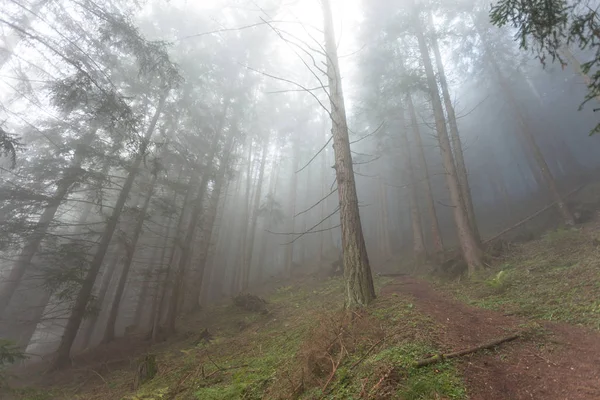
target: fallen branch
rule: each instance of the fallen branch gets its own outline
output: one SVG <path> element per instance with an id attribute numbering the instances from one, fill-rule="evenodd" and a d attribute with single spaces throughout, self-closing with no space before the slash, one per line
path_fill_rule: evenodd
<path id="1" fill-rule="evenodd" d="M 542 213 L 556 205 L 557 201 L 555 201 L 531 215 L 525 218 L 514 225 L 504 230 L 490 238 L 483 241 L 484 244 L 488 243 L 519 227 L 536 217 Z M 563 200 L 571 196 L 587 186 L 586 184 L 580 186 L 563 196 Z"/>
<path id="2" fill-rule="evenodd" d="M 421 367 L 433 364 L 444 361 L 446 359 L 450 359 L 459 357 L 473 353 L 482 350 L 492 348 L 503 343 L 515 340 L 521 336 L 519 334 L 515 334 L 510 336 L 495 340 L 491 342 L 456 352 L 447 354 L 440 354 L 424 359 L 418 361 L 413 365 L 416 367 Z"/>

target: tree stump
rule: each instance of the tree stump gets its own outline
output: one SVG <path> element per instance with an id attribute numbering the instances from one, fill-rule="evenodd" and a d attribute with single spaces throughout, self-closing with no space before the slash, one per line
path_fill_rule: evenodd
<path id="1" fill-rule="evenodd" d="M 156 356 L 152 354 L 148 354 L 142 359 L 137 368 L 133 384 L 133 389 L 137 390 L 140 386 L 153 379 L 158 371 L 156 363 Z"/>

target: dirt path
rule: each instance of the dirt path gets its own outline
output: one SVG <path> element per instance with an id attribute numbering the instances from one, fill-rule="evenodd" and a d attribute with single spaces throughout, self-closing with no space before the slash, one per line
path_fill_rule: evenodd
<path id="1" fill-rule="evenodd" d="M 460 362 L 472 400 L 519 400 L 523 399 L 546 400 L 600 400 L 600 334 L 580 328 L 562 324 L 542 323 L 549 334 L 539 338 L 522 339 L 503 345 L 498 351 L 480 352 L 474 355 L 463 357 Z M 424 313 L 431 316 L 444 328 L 439 335 L 439 342 L 445 351 L 454 351 L 477 345 L 521 331 L 528 320 L 505 316 L 501 313 L 473 307 L 459 302 L 435 290 L 426 282 L 411 277 L 402 277 L 384 288 L 383 292 L 402 292 L 413 296 L 417 307 Z"/>

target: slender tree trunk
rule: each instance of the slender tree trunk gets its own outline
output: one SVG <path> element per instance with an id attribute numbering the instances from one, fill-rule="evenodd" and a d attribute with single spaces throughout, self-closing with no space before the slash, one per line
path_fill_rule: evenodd
<path id="1" fill-rule="evenodd" d="M 431 42 L 436 62 L 439 79 L 450 129 L 451 139 L 458 180 L 464 204 L 474 237 L 479 242 L 481 241 L 474 209 L 468 175 L 463 153 L 462 145 L 459 133 L 455 111 L 449 91 L 442 59 L 436 34 L 434 33 L 431 37 Z M 429 12 L 429 23 L 432 30 L 434 27 L 432 14 Z"/>
<path id="2" fill-rule="evenodd" d="M 530 150 L 548 189 L 552 195 L 565 224 L 570 227 L 575 224 L 573 216 L 557 188 L 555 180 L 541 151 L 532 133 L 532 130 L 518 105 L 515 97 L 504 75 L 501 71 L 494 56 L 487 47 L 484 50 L 489 63 L 493 70 L 502 91 L 517 118 L 519 124 L 521 128 L 521 132 L 529 150 Z M 480 30 L 480 36 L 486 45 L 487 43 Z"/>
<path id="3" fill-rule="evenodd" d="M 427 257 L 422 229 L 421 216 L 418 204 L 417 191 L 417 184 L 413 168 L 413 164 L 410 146 L 404 126 L 405 124 L 401 122 L 401 141 L 403 150 L 404 169 L 408 177 L 409 203 L 411 219 L 411 223 L 413 236 L 413 251 L 416 264 L 420 265 L 424 263 Z M 400 121 L 404 120 L 403 115 Z M 405 111 L 402 110 L 399 112 L 403 113 Z"/>
<path id="4" fill-rule="evenodd" d="M 426 200 L 431 227 L 433 246 L 436 253 L 436 258 L 439 262 L 444 252 L 444 248 L 432 191 L 429 171 L 426 160 L 421 136 L 413 101 L 410 93 L 407 97 L 408 108 L 410 116 L 414 140 L 417 148 L 417 155 L 419 168 L 423 173 L 423 181 L 422 185 Z"/>
<path id="5" fill-rule="evenodd" d="M 418 26 L 416 34 L 428 82 L 429 92 L 432 103 L 436 125 L 436 130 L 445 172 L 446 181 L 450 194 L 455 222 L 457 227 L 458 235 L 463 255 L 468 267 L 468 271 L 470 275 L 483 267 L 482 256 L 482 251 L 478 242 L 471 228 L 462 197 L 448 135 L 442 106 L 428 47 L 424 36 L 422 26 Z M 420 25 L 420 21 L 416 21 Z"/>
<path id="6" fill-rule="evenodd" d="M 121 248 L 118 245 L 113 259 L 106 268 L 104 275 L 102 277 L 102 281 L 96 299 L 96 304 L 101 308 L 104 301 L 113 276 L 117 268 L 118 263 L 121 258 L 120 253 Z M 100 310 L 98 310 L 98 314 L 94 314 L 87 322 L 87 325 L 84 330 L 82 341 L 82 348 L 85 349 L 89 347 L 91 340 L 96 328 L 100 315 L 99 316 Z"/>
<path id="7" fill-rule="evenodd" d="M 173 276 L 175 272 L 173 268 L 176 251 L 178 246 L 177 242 L 182 240 L 181 236 L 185 227 L 185 219 L 187 211 L 191 204 L 191 198 L 195 191 L 195 170 L 190 177 L 187 185 L 188 189 L 183 200 L 182 207 L 177 224 L 175 232 L 175 238 L 172 245 L 168 263 L 166 265 L 167 269 L 164 281 L 157 284 L 157 292 L 153 304 L 153 309 L 149 326 L 151 327 L 150 337 L 154 343 L 158 338 L 159 328 L 164 312 L 168 289 L 174 277 Z M 165 252 L 160 259 L 164 266 L 164 260 L 166 253 L 167 243 L 165 243 Z"/>
<path id="8" fill-rule="evenodd" d="M 273 159 L 269 181 L 269 190 L 268 195 L 269 207 L 268 214 L 264 215 L 266 231 L 271 231 L 273 227 L 273 207 L 276 200 L 276 186 L 278 178 L 278 173 L 279 169 L 278 162 L 278 154 L 274 160 Z M 261 283 L 263 279 L 263 274 L 267 257 L 266 256 L 269 239 L 268 234 L 264 234 L 262 240 L 258 258 L 256 282 Z"/>
<path id="9" fill-rule="evenodd" d="M 244 265 L 245 261 L 248 235 L 248 227 L 250 219 L 251 192 L 253 172 L 252 145 L 252 139 L 249 137 L 248 150 L 246 181 L 244 208 L 244 214 L 241 220 L 240 239 L 240 244 L 237 258 L 239 261 L 235 267 L 234 274 L 234 278 L 232 282 L 232 286 L 231 293 L 237 293 L 242 290 L 244 273 Z"/>
<path id="10" fill-rule="evenodd" d="M 344 102 L 334 29 L 330 0 L 322 0 L 324 19 L 324 30 L 328 81 L 331 110 L 333 138 L 335 155 L 335 165 L 340 205 L 340 215 L 342 236 L 343 258 L 345 277 L 346 307 L 366 306 L 375 299 L 375 293 L 370 265 L 362 229 L 357 196 Z"/>
<path id="11" fill-rule="evenodd" d="M 289 208 L 290 217 L 290 232 L 295 232 L 296 220 L 295 214 L 296 214 L 297 189 L 298 181 L 298 174 L 297 172 L 299 164 L 299 144 L 295 142 L 292 143 L 293 148 L 292 175 L 290 183 L 290 193 L 288 202 L 290 209 Z M 291 277 L 293 260 L 294 247 L 294 243 L 286 244 L 286 277 Z"/>
<path id="12" fill-rule="evenodd" d="M 54 364 L 55 368 L 60 368 L 70 364 L 70 351 L 73 343 L 85 314 L 95 281 L 102 264 L 111 240 L 115 231 L 122 211 L 133 185 L 133 183 L 139 172 L 139 169 L 145 156 L 145 152 L 164 106 L 168 94 L 167 90 L 161 97 L 155 111 L 154 115 L 142 141 L 141 147 L 134 159 L 129 173 L 117 200 L 111 216 L 108 221 L 104 232 L 101 238 L 94 257 L 91 263 L 70 315 L 58 349 Z"/>
<path id="13" fill-rule="evenodd" d="M 225 144 L 222 155 L 220 158 L 219 167 L 214 186 L 209 203 L 209 207 L 207 217 L 204 228 L 204 246 L 200 253 L 200 258 L 198 262 L 197 280 L 194 284 L 192 290 L 193 306 L 193 310 L 198 309 L 200 305 L 200 299 L 201 293 L 204 283 L 204 277 L 206 273 L 206 265 L 215 229 L 215 223 L 217 216 L 219 203 L 223 187 L 227 180 L 227 171 L 230 166 L 230 160 L 234 145 L 234 140 L 238 132 L 232 129 Z"/>
<path id="14" fill-rule="evenodd" d="M 379 230 L 380 234 L 379 243 L 381 255 L 384 261 L 390 260 L 391 256 L 390 242 L 389 231 L 390 231 L 388 217 L 388 209 L 387 192 L 386 187 L 381 176 L 379 176 L 378 181 L 379 213 Z"/>
<path id="15" fill-rule="evenodd" d="M 153 272 L 157 265 L 155 261 L 159 256 L 159 252 L 161 249 L 162 238 L 159 234 L 156 238 L 153 249 L 151 254 L 151 258 L 143 272 L 141 285 L 135 309 L 134 318 L 132 324 L 136 329 L 140 327 L 145 310 L 147 310 L 146 306 L 148 301 L 148 297 L 150 290 L 150 278 L 153 274 Z M 168 236 L 171 219 L 169 219 L 165 228 L 165 236 Z M 164 247 L 162 249 L 164 252 Z"/>
<path id="16" fill-rule="evenodd" d="M 243 268 L 243 272 L 240 290 L 244 291 L 248 289 L 254 247 L 255 235 L 258 217 L 258 213 L 260 206 L 260 202 L 262 194 L 262 188 L 266 163 L 266 159 L 268 151 L 269 137 L 267 136 L 264 140 L 261 159 L 259 169 L 260 167 L 256 188 L 254 202 L 254 210 L 253 210 L 249 228 L 249 237 L 245 253 Z"/>
<path id="17" fill-rule="evenodd" d="M 130 243 L 127 244 L 125 261 L 123 266 L 114 298 L 111 307 L 102 342 L 108 343 L 115 339 L 115 326 L 123 294 L 133 260 L 138 241 L 141 235 L 143 227 L 154 190 L 158 176 L 158 171 L 155 171 L 149 184 L 148 191 L 136 223 Z"/>
<path id="18" fill-rule="evenodd" d="M 216 133 L 207 158 L 206 170 L 204 171 L 198 192 L 192 208 L 189 225 L 184 238 L 180 243 L 179 253 L 177 265 L 177 276 L 171 292 L 171 297 L 167 313 L 166 328 L 168 334 L 175 332 L 177 315 L 180 308 L 180 301 L 183 294 L 184 282 L 187 268 L 192 256 L 192 243 L 196 234 L 197 228 L 204 205 L 207 188 L 214 169 L 214 161 L 218 148 L 220 137 L 220 132 Z M 175 269 L 175 264 L 169 268 Z"/>

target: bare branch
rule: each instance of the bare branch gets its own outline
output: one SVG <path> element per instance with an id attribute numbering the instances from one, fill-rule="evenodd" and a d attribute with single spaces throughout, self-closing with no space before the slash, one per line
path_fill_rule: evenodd
<path id="1" fill-rule="evenodd" d="M 307 209 L 294 215 L 294 217 L 297 217 L 303 214 L 308 212 L 317 206 L 328 198 L 333 194 L 337 192 L 338 189 L 337 188 L 331 191 L 331 192 L 321 199 L 316 203 Z"/>
<path id="2" fill-rule="evenodd" d="M 316 158 L 322 151 L 324 151 L 329 144 L 333 139 L 333 136 L 331 136 L 325 144 L 325 145 L 308 161 L 309 162 L 297 171 L 295 172 L 298 173 L 302 171 L 308 167 Z"/>
<path id="3" fill-rule="evenodd" d="M 330 112 L 323 104 L 314 93 L 311 92 L 311 90 L 294 81 L 284 78 L 279 77 L 262 71 L 257 70 L 249 66 L 239 62 L 237 64 L 249 70 L 265 76 L 274 79 L 293 84 L 294 85 L 300 88 L 304 91 L 310 94 L 327 113 L 332 120 L 333 118 Z"/>
<path id="4" fill-rule="evenodd" d="M 354 144 L 359 142 L 377 133 L 383 126 L 385 122 L 386 121 L 382 121 L 380 125 L 372 132 L 365 135 L 355 140 L 350 142 L 350 144 Z M 352 133 L 356 133 L 354 132 L 349 129 L 349 131 Z"/>

